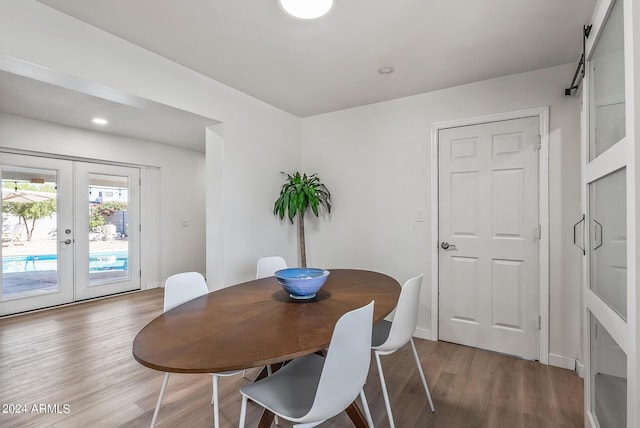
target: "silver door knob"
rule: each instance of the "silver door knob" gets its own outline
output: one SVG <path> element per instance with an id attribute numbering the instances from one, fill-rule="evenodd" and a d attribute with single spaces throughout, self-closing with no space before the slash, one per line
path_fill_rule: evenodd
<path id="1" fill-rule="evenodd" d="M 73 242 L 72 241 L 71 239 L 67 239 L 63 241 L 59 241 L 62 243 L 67 244 L 65 245 L 69 245 Z"/>
<path id="2" fill-rule="evenodd" d="M 444 241 L 440 245 L 442 249 L 446 250 L 450 250 L 457 249 L 457 247 L 453 244 L 449 244 L 448 242 Z"/>

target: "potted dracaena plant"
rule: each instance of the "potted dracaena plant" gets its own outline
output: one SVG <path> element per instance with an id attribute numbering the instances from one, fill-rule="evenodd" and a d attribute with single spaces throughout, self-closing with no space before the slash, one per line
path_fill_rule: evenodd
<path id="1" fill-rule="evenodd" d="M 298 218 L 298 233 L 301 262 L 301 267 L 306 267 L 305 233 L 304 228 L 304 215 L 309 207 L 314 215 L 318 218 L 320 207 L 330 213 L 331 209 L 330 193 L 326 186 L 321 182 L 317 174 L 308 175 L 295 172 L 293 175 L 283 172 L 287 177 L 281 189 L 280 194 L 274 204 L 274 214 L 279 216 L 281 221 L 286 214 L 293 225 L 294 217 Z"/>

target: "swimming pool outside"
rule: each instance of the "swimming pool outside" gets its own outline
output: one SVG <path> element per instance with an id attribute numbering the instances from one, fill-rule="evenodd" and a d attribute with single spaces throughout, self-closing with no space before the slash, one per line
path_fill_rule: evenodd
<path id="1" fill-rule="evenodd" d="M 2 257 L 2 273 L 31 272 L 50 271 L 57 270 L 57 254 L 43 254 L 41 255 L 21 255 Z M 128 267 L 128 251 L 109 251 L 111 252 L 90 253 L 89 261 L 90 269 L 90 273 L 109 271 L 126 271 Z"/>

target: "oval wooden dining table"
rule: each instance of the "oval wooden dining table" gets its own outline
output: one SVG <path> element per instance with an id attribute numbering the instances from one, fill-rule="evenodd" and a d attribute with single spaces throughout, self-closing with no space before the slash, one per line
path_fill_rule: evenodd
<path id="1" fill-rule="evenodd" d="M 374 300 L 374 322 L 381 320 L 396 307 L 401 287 L 396 280 L 384 274 L 370 271 L 349 269 L 331 269 L 327 281 L 314 299 L 307 301 L 293 301 L 274 277 L 250 281 L 215 291 L 180 305 L 158 316 L 140 331 L 133 341 L 133 356 L 142 365 L 159 371 L 179 373 L 212 373 L 272 365 L 328 348 L 336 321 L 346 312 L 363 306 Z M 355 402 L 346 411 L 356 427 L 366 427 L 364 416 Z M 265 411 L 258 427 L 269 427 L 274 415 Z"/>

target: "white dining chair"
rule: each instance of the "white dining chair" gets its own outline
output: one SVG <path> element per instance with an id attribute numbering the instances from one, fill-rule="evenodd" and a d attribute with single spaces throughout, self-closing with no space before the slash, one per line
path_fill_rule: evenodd
<path id="1" fill-rule="evenodd" d="M 256 279 L 259 279 L 267 277 L 273 276 L 276 271 L 287 268 L 286 262 L 283 257 L 277 256 L 269 256 L 260 258 L 257 263 L 256 274 Z"/>
<path id="2" fill-rule="evenodd" d="M 344 314 L 336 323 L 326 357 L 315 354 L 307 355 L 293 360 L 272 375 L 252 384 L 241 386 L 242 401 L 239 427 L 243 428 L 245 424 L 247 403 L 249 399 L 275 414 L 294 423 L 293 427 L 304 428 L 311 428 L 344 411 L 360 395 L 368 424 L 372 428 L 373 424 L 363 387 L 368 373 L 371 357 L 370 347 L 372 334 L 372 322 L 374 301 L 367 305 Z"/>
<path id="3" fill-rule="evenodd" d="M 173 275 L 168 278 L 165 283 L 164 294 L 164 305 L 163 312 L 166 312 L 181 304 L 206 294 L 210 292 L 203 277 L 199 272 L 186 272 Z M 214 427 L 219 428 L 218 384 L 219 377 L 234 375 L 243 371 L 231 371 L 227 372 L 212 373 L 212 398 L 211 402 L 214 407 Z M 151 423 L 151 427 L 153 428 L 155 425 L 166 387 L 168 383 L 170 373 L 166 372 L 164 377 L 160 392 Z"/>
<path id="4" fill-rule="evenodd" d="M 382 320 L 374 325 L 372 336 L 372 347 L 375 355 L 386 408 L 391 428 L 395 427 L 388 394 L 381 363 L 380 356 L 392 354 L 410 342 L 416 362 L 419 374 L 421 378 L 429 403 L 432 413 L 435 411 L 431 396 L 412 337 L 416 327 L 420 291 L 423 275 L 407 280 L 402 288 L 393 321 Z"/>

